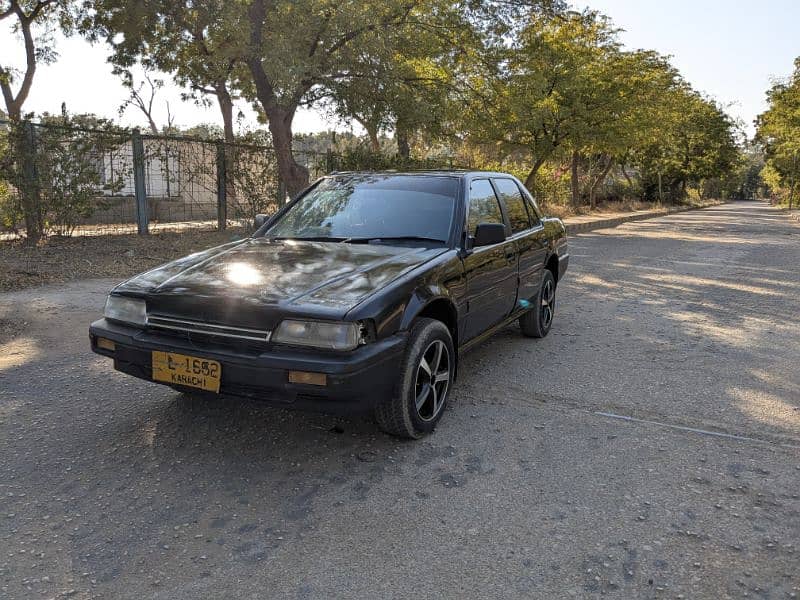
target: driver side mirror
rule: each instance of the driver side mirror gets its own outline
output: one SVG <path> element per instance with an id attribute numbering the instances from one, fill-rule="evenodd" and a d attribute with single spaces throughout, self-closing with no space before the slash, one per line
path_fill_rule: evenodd
<path id="1" fill-rule="evenodd" d="M 481 223 L 477 225 L 472 246 L 477 247 L 491 245 L 506 241 L 506 230 L 504 224 L 496 223 Z"/>
<path id="2" fill-rule="evenodd" d="M 255 230 L 257 230 L 263 226 L 264 224 L 268 220 L 269 216 L 265 214 L 257 214 L 254 220 L 254 224 Z"/>

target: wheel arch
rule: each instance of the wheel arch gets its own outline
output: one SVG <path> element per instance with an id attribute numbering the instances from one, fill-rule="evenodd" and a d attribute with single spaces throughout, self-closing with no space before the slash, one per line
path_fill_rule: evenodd
<path id="1" fill-rule="evenodd" d="M 559 260 L 558 256 L 554 253 L 552 253 L 545 264 L 545 268 L 551 272 L 556 283 L 557 284 L 559 280 Z"/>
<path id="2" fill-rule="evenodd" d="M 416 302 L 409 303 L 401 325 L 401 329 L 409 329 L 415 320 L 422 318 L 430 318 L 442 322 L 448 329 L 451 335 L 455 352 L 454 359 L 456 363 L 454 380 L 458 372 L 458 349 L 459 345 L 458 326 L 458 314 L 456 306 L 452 299 L 446 296 L 433 296 L 422 301 L 419 297 L 415 298 Z"/>

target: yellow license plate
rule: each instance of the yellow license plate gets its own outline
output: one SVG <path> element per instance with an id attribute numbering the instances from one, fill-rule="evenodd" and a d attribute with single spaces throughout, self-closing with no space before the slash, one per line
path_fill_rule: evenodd
<path id="1" fill-rule="evenodd" d="M 219 392 L 221 376 L 221 365 L 217 361 L 170 352 L 152 351 L 152 380 L 163 382 L 197 388 L 217 393 Z"/>

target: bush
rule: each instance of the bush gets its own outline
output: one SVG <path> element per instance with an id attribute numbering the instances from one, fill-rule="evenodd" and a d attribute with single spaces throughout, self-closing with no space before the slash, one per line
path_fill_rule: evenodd
<path id="1" fill-rule="evenodd" d="M 129 139 L 127 135 L 111 127 L 110 123 L 104 120 L 92 119 L 88 124 L 80 117 L 73 118 L 65 114 L 57 118 L 44 116 L 40 125 L 12 124 L 0 144 L 0 181 L 0 220 L 5 228 L 17 232 L 25 228 L 25 235 L 32 241 L 50 234 L 70 235 L 82 218 L 90 217 L 96 209 L 105 206 L 103 191 L 118 191 L 122 186 L 122 176 L 107 177 L 104 167 L 104 157 Z"/>
<path id="2" fill-rule="evenodd" d="M 336 171 L 355 171 L 364 170 L 368 171 L 397 170 L 446 169 L 455 167 L 450 157 L 432 157 L 423 159 L 405 158 L 395 154 L 383 153 L 376 153 L 361 146 L 356 146 L 335 154 L 330 152 L 326 156 L 326 168 L 327 172 Z"/>

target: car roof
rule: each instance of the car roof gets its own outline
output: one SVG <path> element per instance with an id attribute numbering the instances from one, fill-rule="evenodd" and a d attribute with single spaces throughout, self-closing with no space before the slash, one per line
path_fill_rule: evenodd
<path id="1" fill-rule="evenodd" d="M 469 178 L 473 178 L 478 176 L 489 177 L 512 177 L 507 173 L 490 171 L 459 169 L 439 169 L 423 170 L 390 170 L 368 171 L 364 170 L 358 171 L 338 171 L 332 172 L 327 176 L 356 175 L 376 175 L 409 176 L 418 176 L 422 175 L 427 176 Z"/>

